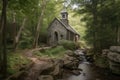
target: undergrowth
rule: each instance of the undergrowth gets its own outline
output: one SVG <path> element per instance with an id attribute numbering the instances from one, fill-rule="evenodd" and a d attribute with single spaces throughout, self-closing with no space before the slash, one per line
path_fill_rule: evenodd
<path id="1" fill-rule="evenodd" d="M 46 56 L 54 58 L 58 58 L 63 57 L 64 54 L 66 50 L 63 46 L 58 46 L 50 49 L 39 51 L 35 51 L 34 54 L 35 55 L 42 57 L 40 56 Z"/>
<path id="2" fill-rule="evenodd" d="M 28 58 L 19 53 L 11 53 L 9 54 L 8 55 L 8 64 L 7 62 L 8 68 L 7 67 L 8 74 L 13 74 L 17 72 L 18 72 L 21 67 L 26 65 L 27 64 L 31 62 L 29 61 L 31 60 L 27 59 Z"/>
<path id="3" fill-rule="evenodd" d="M 74 50 L 80 47 L 79 43 L 74 42 L 72 41 L 64 40 L 60 40 L 58 43 L 58 45 L 62 46 L 66 49 L 70 50 Z"/>

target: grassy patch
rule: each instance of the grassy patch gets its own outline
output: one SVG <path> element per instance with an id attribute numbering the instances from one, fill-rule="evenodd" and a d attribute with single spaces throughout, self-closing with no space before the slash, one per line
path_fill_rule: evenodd
<path id="1" fill-rule="evenodd" d="M 103 68 L 108 68 L 109 66 L 108 60 L 105 56 L 99 55 L 95 55 L 95 64 L 100 67 Z"/>
<path id="2" fill-rule="evenodd" d="M 59 40 L 59 45 L 64 47 L 65 49 L 74 50 L 75 50 L 78 45 L 76 45 L 76 43 L 72 41 L 65 40 L 61 40 L 60 42 Z"/>
<path id="3" fill-rule="evenodd" d="M 11 53 L 9 54 L 8 55 L 8 65 L 7 63 L 8 67 L 7 71 L 8 69 L 8 74 L 13 74 L 19 71 L 20 68 L 25 65 L 29 63 L 31 61 L 25 57 L 21 54 L 19 53 Z"/>
<path id="4" fill-rule="evenodd" d="M 54 58 L 59 58 L 63 56 L 66 50 L 63 46 L 59 46 L 49 49 L 41 51 L 36 51 L 35 50 L 34 55 L 41 56 L 39 57 L 44 56 L 48 56 Z"/>
<path id="5" fill-rule="evenodd" d="M 19 69 L 27 64 L 29 64 L 31 62 L 27 57 L 23 56 L 22 51 L 18 51 L 20 52 L 10 53 L 8 55 L 8 70 L 7 68 L 8 72 L 9 76 L 10 75 L 15 73 L 19 71 Z M 53 58 L 62 58 L 63 57 L 66 50 L 63 46 L 56 46 L 56 47 L 45 50 L 39 51 L 34 51 L 33 54 L 38 57 L 44 57 L 45 56 Z"/>

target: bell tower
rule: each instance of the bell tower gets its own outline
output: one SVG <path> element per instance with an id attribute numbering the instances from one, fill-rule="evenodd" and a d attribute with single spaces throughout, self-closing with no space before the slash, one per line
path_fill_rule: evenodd
<path id="1" fill-rule="evenodd" d="M 67 9 L 63 9 L 61 12 L 61 20 L 64 24 L 68 25 L 68 12 L 65 10 Z"/>

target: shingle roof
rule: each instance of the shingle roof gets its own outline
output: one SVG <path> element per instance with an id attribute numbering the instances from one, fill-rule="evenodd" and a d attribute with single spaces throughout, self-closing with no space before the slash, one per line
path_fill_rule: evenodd
<path id="1" fill-rule="evenodd" d="M 78 35 L 79 35 L 78 32 L 76 32 L 69 24 L 67 25 L 63 23 L 65 22 L 60 21 L 62 20 L 57 19 L 66 29 Z"/>
<path id="2" fill-rule="evenodd" d="M 65 22 L 63 22 L 57 18 L 55 18 L 51 23 L 48 28 L 50 27 L 52 23 L 56 20 L 62 24 L 67 30 L 75 34 L 79 35 L 79 33 L 74 30 L 69 24 L 67 25 L 63 23 Z"/>

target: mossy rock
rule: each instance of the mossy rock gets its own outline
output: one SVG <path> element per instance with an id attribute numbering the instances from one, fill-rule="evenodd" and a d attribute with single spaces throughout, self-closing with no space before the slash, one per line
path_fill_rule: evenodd
<path id="1" fill-rule="evenodd" d="M 100 67 L 103 68 L 109 68 L 109 63 L 107 57 L 101 55 L 97 55 L 96 57 L 95 55 L 95 65 Z"/>
<path id="2" fill-rule="evenodd" d="M 110 69 L 113 73 L 118 74 L 120 75 L 120 63 L 117 63 L 113 61 L 109 61 L 110 65 Z"/>

